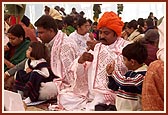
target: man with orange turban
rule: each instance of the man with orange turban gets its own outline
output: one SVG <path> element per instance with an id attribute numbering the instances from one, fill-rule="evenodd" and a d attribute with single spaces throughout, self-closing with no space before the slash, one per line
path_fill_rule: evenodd
<path id="1" fill-rule="evenodd" d="M 85 110 L 90 111 L 99 110 L 95 107 L 100 104 L 105 104 L 108 106 L 115 105 L 115 95 L 116 97 L 115 91 L 109 89 L 108 86 L 108 79 L 106 71 L 106 65 L 114 61 L 115 61 L 115 70 L 116 70 L 120 71 L 123 75 L 127 70 L 127 69 L 123 63 L 122 50 L 129 42 L 120 37 L 123 25 L 124 25 L 120 18 L 113 12 L 105 12 L 99 20 L 98 24 L 100 43 L 98 43 L 94 41 L 87 42 L 88 47 L 89 51 L 85 52 L 72 63 L 70 71 L 75 77 L 74 85 L 70 88 L 63 91 L 59 93 L 59 105 L 66 110 Z M 104 110 L 106 110 L 105 107 Z"/>
<path id="2" fill-rule="evenodd" d="M 119 18 L 118 15 L 115 14 L 115 13 L 111 11 L 112 12 L 105 12 L 101 18 L 100 17 L 99 22 L 97 28 L 100 29 L 102 27 L 106 27 L 114 31 L 117 35 L 117 36 L 121 36 L 122 29 L 124 25 L 123 21 L 122 23 L 120 16 Z"/>

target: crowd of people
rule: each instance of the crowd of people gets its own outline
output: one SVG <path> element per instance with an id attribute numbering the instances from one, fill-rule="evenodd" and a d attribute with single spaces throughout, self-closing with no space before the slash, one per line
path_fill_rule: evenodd
<path id="1" fill-rule="evenodd" d="M 78 13 L 75 8 L 72 8 L 72 12 L 69 14 L 66 13 L 64 8 L 57 6 L 53 8 L 46 6 L 44 8 L 44 13 L 33 25 L 25 14 L 18 24 L 10 24 L 9 19 L 12 15 L 6 15 L 4 21 L 5 25 L 4 41 L 6 41 L 4 45 L 4 89 L 19 93 L 20 93 L 25 103 L 34 102 L 40 100 L 45 100 L 56 99 L 57 103 L 55 109 L 57 111 L 164 111 L 164 105 L 164 47 L 163 43 L 165 38 L 164 31 L 164 17 L 158 25 L 158 18 L 154 17 L 152 11 L 147 19 L 140 18 L 137 20 L 134 19 L 129 22 L 123 22 L 121 18 L 117 14 L 112 11 L 103 13 L 98 22 L 92 22 L 90 18 L 84 17 L 85 13 L 82 11 Z"/>

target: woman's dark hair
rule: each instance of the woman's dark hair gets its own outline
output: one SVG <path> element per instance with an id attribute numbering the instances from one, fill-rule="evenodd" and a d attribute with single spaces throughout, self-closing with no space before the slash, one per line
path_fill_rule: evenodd
<path id="1" fill-rule="evenodd" d="M 23 37 L 23 41 L 25 38 L 25 32 L 23 28 L 20 24 L 16 24 L 14 25 L 9 28 L 7 33 L 10 33 L 15 36 L 19 38 L 22 37 Z"/>
<path id="2" fill-rule="evenodd" d="M 69 26 L 74 26 L 74 21 L 73 16 L 67 15 L 69 16 L 67 16 L 63 19 L 63 23 L 68 25 Z"/>
<path id="3" fill-rule="evenodd" d="M 144 27 L 145 20 L 142 18 L 138 18 L 137 23 L 138 21 L 138 25 L 141 25 L 139 26 Z"/>
<path id="4" fill-rule="evenodd" d="M 52 16 L 46 15 L 42 15 L 35 23 L 34 25 L 37 27 L 43 27 L 43 28 L 48 30 L 52 28 L 57 34 L 58 30 L 57 28 L 58 28 L 56 23 L 54 19 L 55 18 L 50 17 Z"/>
<path id="5" fill-rule="evenodd" d="M 139 23 L 135 20 L 131 20 L 131 21 L 127 23 L 127 27 L 130 29 L 133 28 L 134 30 L 139 29 L 136 31 L 139 31 L 142 35 L 143 31 L 143 30 L 141 26 L 137 24 Z"/>
<path id="6" fill-rule="evenodd" d="M 23 22 L 26 26 L 27 28 L 30 24 L 30 19 L 26 16 L 24 15 L 22 19 L 21 18 L 21 22 Z"/>
<path id="7" fill-rule="evenodd" d="M 135 42 L 130 44 L 129 44 L 125 47 L 124 47 L 122 51 L 122 55 L 128 59 L 129 60 L 134 59 L 135 60 L 140 64 L 144 63 L 147 58 L 148 54 L 147 51 L 146 46 L 139 42 Z"/>
<path id="8" fill-rule="evenodd" d="M 42 43 L 38 41 L 39 42 L 30 42 L 29 47 L 33 48 L 32 49 L 32 53 L 31 51 L 30 56 L 36 58 L 34 59 L 38 60 L 42 58 L 44 58 L 48 63 L 49 61 L 49 52 L 47 47 Z"/>

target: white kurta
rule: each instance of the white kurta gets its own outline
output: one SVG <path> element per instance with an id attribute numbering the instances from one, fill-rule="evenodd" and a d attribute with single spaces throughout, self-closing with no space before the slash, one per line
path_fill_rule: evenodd
<path id="1" fill-rule="evenodd" d="M 89 37 L 89 33 L 85 34 L 86 35 L 81 35 L 76 32 L 78 31 L 75 31 L 69 35 L 69 38 L 74 40 L 77 44 L 78 48 L 77 50 L 77 54 L 78 56 L 83 54 L 83 52 L 87 51 L 86 47 L 87 49 L 87 45 L 86 42 L 92 39 Z"/>
<path id="2" fill-rule="evenodd" d="M 122 50 L 124 46 L 126 46 L 129 42 L 121 38 L 118 38 L 112 45 L 108 46 L 103 45 L 100 43 L 95 46 L 94 52 L 89 52 L 94 55 L 94 59 L 92 63 L 88 62 L 87 62 L 82 65 L 83 64 L 78 64 L 78 59 L 74 60 L 73 66 L 72 64 L 71 66 L 71 70 L 69 70 L 73 73 L 75 81 L 73 87 L 66 89 L 62 90 L 59 94 L 59 99 L 58 104 L 65 109 L 68 110 L 74 111 L 75 110 L 94 110 L 95 105 L 99 103 L 114 104 L 115 104 L 115 92 L 107 88 L 108 79 L 106 75 L 106 65 L 115 60 L 116 66 L 115 64 L 115 69 L 119 70 L 120 72 L 124 74 L 127 70 L 127 69 L 123 63 L 123 59 L 121 53 Z"/>

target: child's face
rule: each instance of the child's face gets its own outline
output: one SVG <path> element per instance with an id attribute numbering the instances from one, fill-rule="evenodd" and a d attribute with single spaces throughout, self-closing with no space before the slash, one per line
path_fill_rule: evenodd
<path id="1" fill-rule="evenodd" d="M 27 58 L 31 58 L 30 53 L 31 55 L 32 50 L 32 49 L 33 48 L 29 47 L 26 52 L 26 56 Z"/>
<path id="2" fill-rule="evenodd" d="M 130 61 L 125 57 L 123 57 L 124 62 L 125 66 L 129 69 L 127 70 L 132 70 L 132 67 L 133 63 L 132 63 L 130 59 Z"/>

